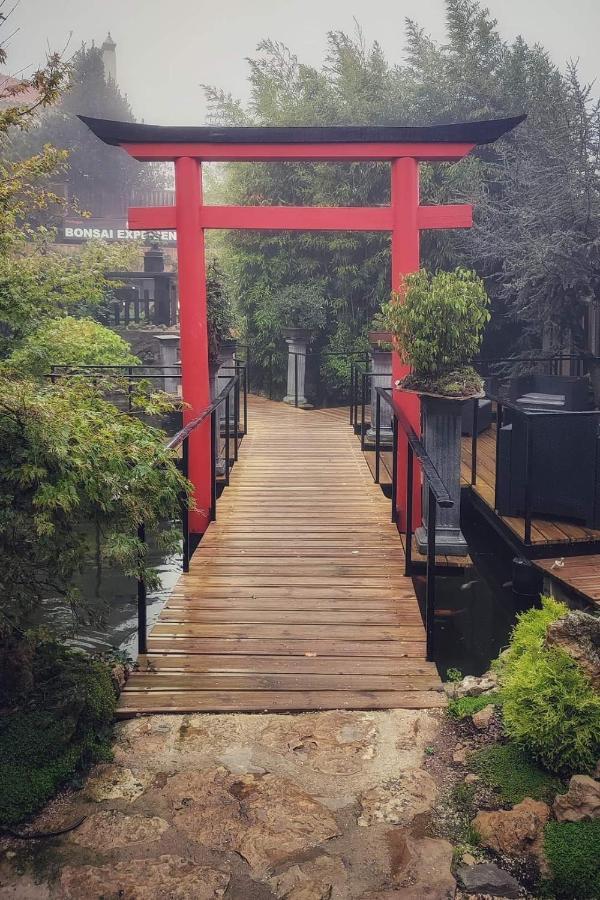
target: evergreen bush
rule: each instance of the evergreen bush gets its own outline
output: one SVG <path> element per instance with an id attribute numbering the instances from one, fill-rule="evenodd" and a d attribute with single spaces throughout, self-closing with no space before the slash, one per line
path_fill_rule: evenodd
<path id="1" fill-rule="evenodd" d="M 38 810 L 61 786 L 93 762 L 110 758 L 110 738 L 116 699 L 109 668 L 105 663 L 54 642 L 43 642 L 34 646 L 32 657 L 32 684 L 20 704 L 0 717 L 0 825 L 15 824 Z"/>
<path id="2" fill-rule="evenodd" d="M 504 727 L 509 737 L 532 754 L 541 764 L 554 773 L 564 775 L 591 771 L 600 756 L 600 695 L 594 691 L 586 674 L 570 656 L 560 649 L 547 647 L 545 641 L 548 625 L 568 612 L 567 607 L 551 598 L 542 598 L 542 609 L 530 609 L 519 616 L 509 647 L 500 660 L 499 675 L 503 699 Z"/>

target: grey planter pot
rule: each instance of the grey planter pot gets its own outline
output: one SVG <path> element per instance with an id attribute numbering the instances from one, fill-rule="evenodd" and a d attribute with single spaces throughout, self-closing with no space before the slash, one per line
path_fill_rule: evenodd
<path id="1" fill-rule="evenodd" d="M 284 333 L 288 349 L 287 389 L 283 402 L 294 406 L 297 398 L 299 408 L 311 408 L 305 394 L 306 356 L 309 333 L 306 329 L 298 328 L 287 328 Z"/>
<path id="2" fill-rule="evenodd" d="M 368 442 L 376 443 L 376 423 L 377 387 L 391 389 L 392 385 L 392 351 L 381 349 L 378 343 L 372 343 L 370 352 L 372 376 L 370 380 L 371 402 L 371 426 L 365 436 Z M 381 399 L 380 412 L 380 445 L 392 446 L 393 441 L 392 418 L 391 406 Z"/>
<path id="3" fill-rule="evenodd" d="M 468 556 L 468 545 L 460 529 L 460 484 L 462 400 L 421 395 L 423 422 L 423 441 L 428 454 L 454 502 L 454 506 L 448 509 L 436 508 L 436 529 L 435 540 L 436 554 L 454 556 Z M 415 535 L 419 551 L 425 553 L 427 549 L 428 521 L 428 487 L 423 484 L 423 526 L 416 530 Z"/>

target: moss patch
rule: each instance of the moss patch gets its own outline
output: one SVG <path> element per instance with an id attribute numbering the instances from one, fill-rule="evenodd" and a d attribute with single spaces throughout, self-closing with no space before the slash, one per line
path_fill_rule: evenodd
<path id="1" fill-rule="evenodd" d="M 91 659 L 87 656 L 53 643 L 39 645 L 35 652 L 34 667 L 34 686 L 23 704 L 0 717 L 0 824 L 9 825 L 17 823 L 40 808 L 61 786 L 94 761 L 110 758 L 111 727 L 116 700 L 108 667 L 103 663 Z"/>
<path id="2" fill-rule="evenodd" d="M 480 777 L 483 783 L 495 791 L 502 803 L 513 805 L 519 803 L 526 797 L 551 803 L 557 793 L 564 790 L 564 783 L 541 768 L 522 750 L 515 745 L 510 743 L 493 745 L 479 751 L 469 759 L 469 764 Z"/>
<path id="3" fill-rule="evenodd" d="M 449 701 L 448 707 L 448 713 L 454 717 L 460 719 L 466 718 L 480 711 L 490 704 L 497 705 L 501 704 L 501 694 L 497 692 L 493 692 L 488 694 L 474 697 L 464 697 Z"/>
<path id="4" fill-rule="evenodd" d="M 547 886 L 549 895 L 559 898 L 578 900 L 597 900 L 600 896 L 600 821 L 569 823 L 560 823 L 552 821 L 546 825 L 544 837 L 544 848 L 552 873 L 552 880 Z"/>

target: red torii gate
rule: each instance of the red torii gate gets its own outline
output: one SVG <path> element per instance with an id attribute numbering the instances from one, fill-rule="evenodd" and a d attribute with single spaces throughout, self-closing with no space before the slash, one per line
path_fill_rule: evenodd
<path id="1" fill-rule="evenodd" d="M 169 161 L 175 164 L 176 203 L 174 207 L 130 208 L 128 226 L 134 230 L 177 230 L 182 393 L 185 403 L 184 422 L 194 418 L 211 403 L 208 362 L 204 229 L 333 230 L 390 231 L 392 236 L 392 289 L 399 290 L 403 276 L 420 268 L 420 230 L 432 228 L 464 228 L 472 225 L 471 205 L 421 206 L 419 199 L 419 162 L 454 162 L 468 155 L 476 145 L 490 143 L 519 124 L 525 116 L 484 121 L 431 126 L 241 127 L 170 127 L 79 117 L 105 143 L 121 147 L 139 161 Z M 201 161 L 347 161 L 388 161 L 391 166 L 391 206 L 350 208 L 250 206 L 215 206 L 203 204 Z M 211 500 L 211 469 L 209 421 L 190 435 L 189 476 L 195 490 L 196 509 L 190 513 L 190 532 L 201 537 L 208 525 Z M 419 403 L 415 395 L 402 394 L 402 405 L 414 428 L 419 431 Z M 403 467 L 398 465 L 398 503 L 401 519 L 405 501 L 406 484 Z M 393 354 L 393 381 L 407 373 L 397 353 Z M 415 496 L 415 510 L 420 507 L 420 498 Z"/>

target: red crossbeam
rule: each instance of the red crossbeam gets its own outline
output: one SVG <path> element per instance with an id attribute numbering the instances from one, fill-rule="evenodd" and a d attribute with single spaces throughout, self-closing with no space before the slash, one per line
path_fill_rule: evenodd
<path id="1" fill-rule="evenodd" d="M 124 143 L 121 147 L 139 161 L 172 161 L 180 157 L 191 157 L 204 161 L 265 161 L 304 160 L 332 161 L 391 160 L 404 157 L 411 157 L 419 161 L 434 161 L 439 162 L 460 160 L 469 154 L 475 145 L 470 143 L 367 143 L 229 144 L 207 143 L 150 143 L 146 144 Z"/>
<path id="2" fill-rule="evenodd" d="M 286 207 L 264 206 L 256 207 L 202 206 L 200 213 L 200 226 L 207 229 L 314 230 L 391 231 L 394 225 L 392 207 L 386 207 Z M 472 207 L 468 205 L 448 205 L 444 206 L 419 206 L 417 212 L 417 224 L 420 229 L 466 228 L 472 225 Z M 176 207 L 135 207 L 129 209 L 128 226 L 131 230 L 174 230 L 177 226 Z"/>

